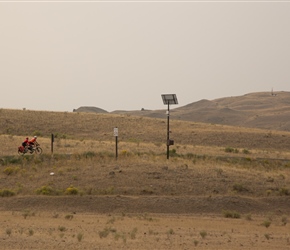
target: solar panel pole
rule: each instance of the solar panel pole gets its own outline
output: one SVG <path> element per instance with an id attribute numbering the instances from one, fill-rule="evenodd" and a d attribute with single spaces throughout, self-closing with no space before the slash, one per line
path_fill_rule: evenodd
<path id="1" fill-rule="evenodd" d="M 167 113 L 166 111 L 167 117 L 167 159 L 169 159 L 169 146 L 174 144 L 174 141 L 172 140 L 170 140 L 170 136 L 169 121 L 170 114 L 169 107 L 170 104 L 178 104 L 177 98 L 175 94 L 161 94 L 164 105 L 167 105 Z"/>
<path id="2" fill-rule="evenodd" d="M 170 138 L 170 131 L 169 126 L 170 128 L 169 123 L 169 115 L 170 117 L 169 108 L 169 102 L 168 102 L 167 117 L 167 159 L 169 159 L 169 154 Z"/>

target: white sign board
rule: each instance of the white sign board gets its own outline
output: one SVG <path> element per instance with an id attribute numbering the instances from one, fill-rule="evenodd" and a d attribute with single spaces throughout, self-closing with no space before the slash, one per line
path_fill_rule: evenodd
<path id="1" fill-rule="evenodd" d="M 118 128 L 116 126 L 114 129 L 114 136 L 117 137 L 118 135 Z"/>

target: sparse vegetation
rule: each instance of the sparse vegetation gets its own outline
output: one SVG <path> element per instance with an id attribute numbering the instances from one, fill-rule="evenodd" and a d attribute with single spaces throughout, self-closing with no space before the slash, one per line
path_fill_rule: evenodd
<path id="1" fill-rule="evenodd" d="M 48 186 L 43 186 L 35 191 L 37 192 L 35 193 L 45 195 L 51 195 L 56 194 L 59 193 L 54 190 L 53 189 L 52 187 Z"/>
<path id="2" fill-rule="evenodd" d="M 67 214 L 65 217 L 66 220 L 72 220 L 73 219 L 73 215 L 71 214 Z"/>
<path id="3" fill-rule="evenodd" d="M 283 227 L 284 226 L 288 223 L 288 219 L 287 216 L 283 215 L 285 216 L 282 216 L 281 220 L 282 222 Z"/>
<path id="4" fill-rule="evenodd" d="M 279 195 L 283 196 L 284 195 L 289 196 L 290 194 L 290 192 L 288 188 L 280 188 L 279 191 Z"/>
<path id="5" fill-rule="evenodd" d="M 25 219 L 29 216 L 35 216 L 35 212 L 28 210 L 24 210 L 22 213 L 22 215 L 24 218 Z"/>
<path id="6" fill-rule="evenodd" d="M 250 154 L 250 151 L 247 149 L 243 149 L 242 153 L 243 151 L 243 154 Z"/>
<path id="7" fill-rule="evenodd" d="M 0 196 L 3 197 L 10 197 L 15 195 L 15 192 L 11 190 L 7 189 L 3 189 L 1 190 L 0 188 Z"/>
<path id="8" fill-rule="evenodd" d="M 3 171 L 6 175 L 10 175 L 15 174 L 21 169 L 18 167 L 14 167 L 8 166 L 10 167 L 6 167 Z"/>
<path id="9" fill-rule="evenodd" d="M 132 239 L 136 239 L 136 235 L 138 230 L 136 227 L 130 232 L 130 238 Z"/>
<path id="10" fill-rule="evenodd" d="M 3 233 L 7 242 L 13 239 L 16 243 L 22 234 L 34 235 L 33 241 L 38 243 L 44 234 L 53 239 L 51 248 L 57 248 L 62 242 L 81 241 L 82 247 L 89 249 L 92 245 L 91 239 L 98 236 L 101 246 L 109 247 L 107 243 L 116 240 L 111 247 L 127 242 L 128 249 L 139 241 L 154 242 L 154 247 L 161 249 L 170 241 L 173 249 L 186 248 L 205 247 L 208 242 L 202 239 L 208 237 L 211 244 L 215 244 L 211 237 L 216 237 L 218 242 L 226 242 L 228 248 L 235 247 L 233 239 L 238 232 L 247 234 L 236 219 L 230 221 L 224 218 L 241 218 L 240 213 L 234 210 L 250 212 L 242 217 L 248 220 L 241 223 L 245 228 L 260 225 L 259 240 L 264 234 L 265 228 L 270 226 L 277 236 L 264 235 L 274 247 L 278 242 L 281 249 L 289 244 L 285 232 L 288 228 L 288 200 L 290 183 L 289 162 L 289 145 L 283 141 L 290 139 L 290 133 L 272 131 L 271 137 L 266 137 L 263 131 L 227 127 L 214 124 L 210 126 L 203 124 L 172 121 L 172 129 L 177 144 L 171 147 L 170 159 L 166 160 L 164 137 L 163 133 L 165 122 L 159 119 L 143 119 L 141 128 L 135 118 L 131 116 L 129 122 L 123 117 L 100 116 L 96 114 L 88 117 L 82 114 L 78 114 L 77 120 L 71 123 L 66 120 L 66 131 L 56 123 L 54 129 L 60 133 L 55 139 L 55 153 L 50 155 L 50 134 L 53 126 L 42 117 L 42 123 L 49 124 L 44 128 L 35 123 L 35 127 L 42 135 L 39 141 L 44 150 L 42 156 L 32 155 L 18 156 L 15 147 L 28 132 L 11 128 L 9 132 L 20 131 L 18 135 L 0 135 L 0 141 L 8 143 L 8 148 L 1 149 L 0 172 L 2 184 L 0 192 L 1 209 L 15 210 L 14 214 L 8 219 L 2 217 Z M 117 160 L 114 153 L 115 147 L 111 127 L 120 122 L 120 156 Z M 210 220 L 222 224 L 227 228 L 221 233 L 206 224 Z M 275 199 L 281 199 L 280 214 L 286 214 L 278 218 Z M 275 211 L 273 220 L 268 218 L 263 222 L 264 214 L 269 211 Z M 197 221 L 209 212 L 211 216 L 198 225 Z M 35 213 L 28 211 L 20 212 L 24 208 L 36 209 L 37 216 L 30 218 Z M 48 224 L 37 225 L 37 219 L 44 219 Z M 193 218 L 194 224 L 186 224 L 191 215 L 198 216 Z M 223 219 L 220 215 L 221 207 L 233 209 L 223 211 Z M 6 228 L 11 229 L 11 239 L 8 235 Z M 179 236 L 187 245 L 181 246 Z M 87 230 L 91 233 L 84 238 L 84 234 Z M 17 123 L 11 117 L 12 125 Z M 78 212 L 87 210 L 89 214 Z M 225 145 L 231 145 L 227 151 Z M 17 220 L 17 225 L 10 223 Z M 8 199 L 2 197 L 16 196 Z M 251 213 L 255 217 L 253 222 Z M 183 217 L 182 212 L 188 215 Z M 260 245 L 261 240 L 255 244 Z"/>
<path id="11" fill-rule="evenodd" d="M 225 148 L 225 152 L 230 153 L 239 153 L 239 150 L 237 148 L 227 147 Z"/>
<path id="12" fill-rule="evenodd" d="M 224 210 L 223 209 L 223 214 L 225 218 L 233 218 L 237 219 L 241 217 L 240 215 L 241 214 L 236 211 Z"/>
<path id="13" fill-rule="evenodd" d="M 174 149 L 169 150 L 169 156 L 172 157 L 176 157 L 180 155 L 178 154 L 176 149 L 172 148 Z"/>
<path id="14" fill-rule="evenodd" d="M 84 236 L 83 233 L 78 233 L 77 236 L 78 242 L 81 242 Z"/>
<path id="15" fill-rule="evenodd" d="M 237 183 L 233 185 L 233 190 L 237 192 L 248 192 L 248 189 L 243 186 L 245 185 L 238 183 Z"/>
<path id="16" fill-rule="evenodd" d="M 200 232 L 200 236 L 204 239 L 207 235 L 207 232 L 204 230 Z"/>
<path id="17" fill-rule="evenodd" d="M 146 213 L 144 214 L 143 214 L 137 217 L 142 220 L 151 221 L 149 222 L 153 221 L 153 218 Z"/>
<path id="18" fill-rule="evenodd" d="M 110 227 L 107 227 L 105 228 L 101 231 L 99 231 L 99 237 L 102 238 L 106 238 L 110 233 L 111 232 L 115 233 L 117 231 L 115 230 Z"/>
<path id="19" fill-rule="evenodd" d="M 31 236 L 35 235 L 34 234 L 34 230 L 30 228 L 28 231 L 28 235 Z"/>
<path id="20" fill-rule="evenodd" d="M 59 226 L 58 229 L 59 231 L 63 232 L 67 230 L 65 226 Z"/>
<path id="21" fill-rule="evenodd" d="M 70 195 L 77 195 L 79 192 L 79 190 L 75 187 L 72 185 L 66 189 L 65 194 Z"/>
<path id="22" fill-rule="evenodd" d="M 12 233 L 12 229 L 10 228 L 6 228 L 6 234 L 10 237 Z"/>
<path id="23" fill-rule="evenodd" d="M 155 230 L 149 229 L 149 232 L 148 230 L 149 235 L 158 235 L 160 233 L 153 231 Z"/>
<path id="24" fill-rule="evenodd" d="M 115 224 L 113 223 L 117 220 L 115 219 L 117 218 L 114 217 L 110 218 L 107 222 L 107 224 Z"/>
<path id="25" fill-rule="evenodd" d="M 264 221 L 263 221 L 262 225 L 266 227 L 266 228 L 270 227 L 271 223 L 271 221 L 270 220 L 266 220 Z"/>

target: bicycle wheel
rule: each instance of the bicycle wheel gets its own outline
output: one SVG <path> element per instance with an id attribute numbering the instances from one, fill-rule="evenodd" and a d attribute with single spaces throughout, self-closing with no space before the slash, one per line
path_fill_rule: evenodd
<path id="1" fill-rule="evenodd" d="M 35 150 L 34 150 L 36 154 L 42 154 L 42 148 L 40 147 L 36 147 Z"/>

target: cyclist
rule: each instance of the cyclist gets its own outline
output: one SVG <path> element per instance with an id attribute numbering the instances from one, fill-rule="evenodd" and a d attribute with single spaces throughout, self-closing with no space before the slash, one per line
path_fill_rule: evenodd
<path id="1" fill-rule="evenodd" d="M 37 137 L 38 136 L 34 136 L 31 140 L 29 140 L 28 144 L 29 142 L 29 150 L 32 150 L 33 146 L 36 146 L 37 141 L 36 143 Z"/>
<path id="2" fill-rule="evenodd" d="M 25 150 L 29 144 L 29 139 L 27 136 L 26 139 L 22 142 L 22 146 L 23 146 Z"/>

